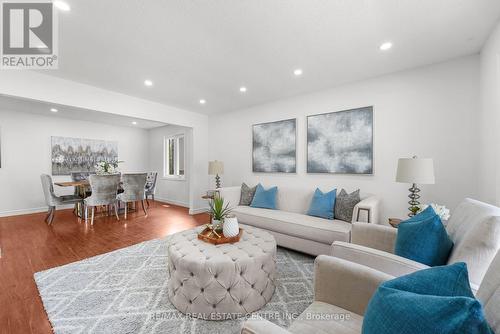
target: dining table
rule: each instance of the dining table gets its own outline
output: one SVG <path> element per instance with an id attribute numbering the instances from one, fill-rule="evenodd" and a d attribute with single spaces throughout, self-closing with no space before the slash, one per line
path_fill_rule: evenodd
<path id="1" fill-rule="evenodd" d="M 54 182 L 54 184 L 60 187 L 75 187 L 77 191 L 76 190 L 76 194 L 80 196 L 84 200 L 87 196 L 87 194 L 90 190 L 90 184 L 89 180 L 77 180 L 79 181 L 74 181 Z M 82 202 L 75 203 L 75 209 L 74 211 L 77 216 L 81 218 L 86 218 L 85 214 L 84 206 Z M 130 212 L 137 211 L 135 202 L 132 207 L 127 209 Z M 121 207 L 119 203 L 118 211 L 124 211 L 124 207 Z"/>

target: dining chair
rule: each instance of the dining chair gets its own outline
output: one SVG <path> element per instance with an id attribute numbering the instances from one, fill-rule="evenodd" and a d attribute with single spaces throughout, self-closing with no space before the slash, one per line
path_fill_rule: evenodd
<path id="1" fill-rule="evenodd" d="M 89 181 L 92 193 L 91 196 L 84 199 L 85 207 L 85 219 L 87 222 L 88 216 L 88 207 L 91 207 L 91 225 L 93 225 L 94 219 L 95 207 L 102 206 L 113 206 L 116 217 L 119 221 L 117 203 L 118 205 L 117 192 L 120 181 L 120 174 L 114 175 L 89 175 Z"/>
<path id="2" fill-rule="evenodd" d="M 125 203 L 125 210 L 124 214 L 126 220 L 127 217 L 128 203 L 133 202 L 141 201 L 143 210 L 147 217 L 147 213 L 145 205 L 145 187 L 147 179 L 147 173 L 139 173 L 137 174 L 122 174 L 122 187 L 124 192 L 118 195 L 119 200 Z"/>
<path id="3" fill-rule="evenodd" d="M 145 197 L 147 204 L 148 208 L 149 207 L 149 203 L 148 198 L 150 195 L 152 198 L 153 204 L 155 200 L 154 195 L 155 197 L 155 190 L 157 178 L 157 172 L 148 172 L 147 175 L 147 179 L 145 189 Z"/>
<path id="4" fill-rule="evenodd" d="M 46 174 L 41 174 L 41 181 L 45 199 L 45 201 L 48 207 L 48 214 L 44 221 L 51 225 L 54 219 L 56 208 L 57 205 L 74 204 L 80 202 L 84 199 L 76 195 L 71 195 L 59 196 L 55 195 L 53 184 L 51 176 Z"/>
<path id="5" fill-rule="evenodd" d="M 76 182 L 81 181 L 88 180 L 89 176 L 94 173 L 88 172 L 72 172 L 71 175 L 71 179 Z M 77 195 L 87 197 L 91 195 L 91 191 L 89 186 L 85 186 L 80 189 L 79 187 L 75 187 L 75 195 Z"/>

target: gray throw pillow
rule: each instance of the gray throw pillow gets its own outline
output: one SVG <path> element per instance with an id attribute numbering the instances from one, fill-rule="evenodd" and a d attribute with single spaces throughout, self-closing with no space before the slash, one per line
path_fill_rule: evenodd
<path id="1" fill-rule="evenodd" d="M 335 219 L 342 220 L 348 222 L 352 222 L 353 211 L 355 206 L 360 202 L 360 191 L 359 189 L 349 194 L 343 189 L 342 189 L 340 193 L 337 195 L 335 205 Z"/>
<path id="2" fill-rule="evenodd" d="M 248 187 L 245 183 L 242 183 L 241 188 L 241 195 L 239 205 L 245 206 L 249 206 L 252 202 L 256 189 L 257 186 L 251 187 L 253 188 Z"/>

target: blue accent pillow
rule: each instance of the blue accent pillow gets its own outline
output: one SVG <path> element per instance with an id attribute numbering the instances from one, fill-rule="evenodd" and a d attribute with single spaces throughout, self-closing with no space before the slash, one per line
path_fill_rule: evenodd
<path id="1" fill-rule="evenodd" d="M 494 334 L 485 318 L 481 303 L 475 299 L 470 287 L 466 263 L 460 262 L 450 265 L 426 269 L 382 283 L 371 299 L 365 312 L 362 330 L 362 334 L 422 334 L 426 333 L 453 334 L 463 333 L 474 334 Z"/>
<path id="2" fill-rule="evenodd" d="M 278 188 L 276 186 L 272 187 L 267 190 L 265 190 L 263 186 L 259 183 L 256 188 L 255 194 L 252 201 L 250 205 L 251 207 L 260 208 L 273 209 L 277 209 L 276 204 L 276 200 Z"/>
<path id="3" fill-rule="evenodd" d="M 447 263 L 451 251 L 453 247 L 453 243 L 439 217 L 430 206 L 421 213 L 416 215 L 405 221 L 401 222 L 398 226 L 395 248 L 395 254 L 430 266 L 434 266 L 443 265 Z"/>
<path id="4" fill-rule="evenodd" d="M 334 211 L 336 196 L 336 189 L 326 193 L 324 193 L 318 188 L 316 188 L 308 211 L 307 215 L 319 217 L 332 220 L 334 217 Z"/>

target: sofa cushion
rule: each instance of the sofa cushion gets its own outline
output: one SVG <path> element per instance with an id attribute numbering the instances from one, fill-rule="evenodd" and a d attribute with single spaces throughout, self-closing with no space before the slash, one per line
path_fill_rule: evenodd
<path id="1" fill-rule="evenodd" d="M 273 210 L 243 206 L 238 206 L 232 211 L 241 223 L 276 232 L 323 243 L 330 245 L 334 241 L 350 241 L 350 236 L 351 224 L 340 220 L 329 220 L 297 213 L 278 210 Z"/>
<path id="2" fill-rule="evenodd" d="M 276 202 L 278 188 L 275 186 L 268 189 L 267 190 L 259 183 L 256 188 L 255 194 L 251 203 L 250 206 L 256 208 L 277 209 Z"/>
<path id="3" fill-rule="evenodd" d="M 465 235 L 461 238 L 459 243 L 455 245 L 450 257 L 447 263 L 464 262 L 468 265 L 469 277 L 472 284 L 478 286 L 480 285 L 485 274 L 496 254 L 500 248 L 500 217 L 491 216 L 482 220 L 467 231 Z"/>
<path id="4" fill-rule="evenodd" d="M 485 318 L 481 303 L 475 299 L 469 284 L 467 269 L 465 262 L 456 264 L 426 269 L 382 283 L 377 290 L 370 301 L 366 311 L 362 330 L 363 334 L 377 334 L 381 333 L 392 334 L 448 333 L 493 334 Z"/>
<path id="5" fill-rule="evenodd" d="M 328 333 L 337 334 L 360 334 L 363 320 L 362 316 L 344 309 L 337 306 L 322 302 L 315 301 L 295 320 L 289 328 L 289 332 L 298 334 L 309 333 L 319 333 L 324 334 Z"/>
<path id="6" fill-rule="evenodd" d="M 335 219 L 342 220 L 348 222 L 352 222 L 353 211 L 355 206 L 361 201 L 360 195 L 360 191 L 359 189 L 349 194 L 343 188 L 338 195 L 336 200 L 335 207 Z"/>
<path id="7" fill-rule="evenodd" d="M 399 224 L 394 254 L 431 266 L 443 265 L 447 263 L 453 244 L 446 231 L 439 217 L 435 214 L 433 209 L 430 206 L 421 213 Z"/>
<path id="8" fill-rule="evenodd" d="M 239 205 L 243 205 L 248 206 L 250 205 L 254 197 L 256 189 L 257 186 L 251 187 L 245 184 L 247 183 L 242 183 L 241 188 L 241 194 L 240 198 Z"/>
<path id="9" fill-rule="evenodd" d="M 336 195 L 336 188 L 329 192 L 324 193 L 318 188 L 316 188 L 308 211 L 306 215 L 314 216 L 327 219 L 334 219 L 334 210 Z"/>

